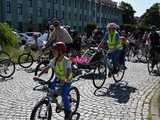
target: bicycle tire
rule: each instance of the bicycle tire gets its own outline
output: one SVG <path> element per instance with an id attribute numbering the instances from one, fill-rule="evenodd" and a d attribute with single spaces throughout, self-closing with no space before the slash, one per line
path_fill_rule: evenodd
<path id="1" fill-rule="evenodd" d="M 93 82 L 94 87 L 98 89 L 102 87 L 104 85 L 106 78 L 107 72 L 106 65 L 102 64 L 104 63 L 100 63 L 97 65 L 96 66 L 93 72 L 93 78 L 92 76 Z M 104 67 L 104 71 L 102 72 L 100 71 L 100 67 Z M 98 81 L 97 81 L 96 77 L 104 77 L 99 79 L 98 80 Z M 98 76 L 96 74 L 97 68 L 98 70 Z M 97 82 L 99 83 L 100 82 L 100 85 L 97 84 Z M 101 80 L 101 83 L 100 81 Z"/>
<path id="2" fill-rule="evenodd" d="M 2 78 L 8 78 L 11 77 L 15 73 L 15 65 L 14 62 L 9 59 L 3 60 L 0 61 L 0 77 L 2 77 Z M 8 67 L 11 67 L 12 66 L 12 71 L 10 72 L 10 74 L 7 74 L 7 71 L 8 71 Z M 3 71 L 5 73 L 5 75 L 4 74 L 2 74 L 1 70 L 2 68 L 1 68 L 1 65 L 3 65 L 3 68 L 5 64 L 5 68 L 3 69 Z M 7 66 L 7 68 L 6 67 Z M 5 69 L 7 69 L 5 70 Z M 7 71 L 6 70 L 7 70 Z"/>
<path id="3" fill-rule="evenodd" d="M 47 108 L 46 110 L 48 111 L 48 116 L 47 120 L 51 120 L 52 114 L 52 110 L 51 105 L 48 100 L 44 99 L 43 99 L 37 103 L 34 107 L 31 113 L 30 120 L 38 120 L 34 117 L 36 117 L 36 113 L 41 111 L 38 111 L 39 108 L 42 109 L 41 106 L 42 108 L 43 104 L 45 104 Z M 40 117 L 39 115 L 38 117 Z"/>
<path id="4" fill-rule="evenodd" d="M 74 87 L 71 87 L 69 91 L 69 99 L 71 104 L 71 108 L 72 114 L 76 113 L 77 110 L 79 106 L 80 100 L 80 94 L 78 88 Z M 76 95 L 76 102 L 75 108 L 76 109 L 72 110 L 72 103 L 74 102 L 75 104 L 75 99 L 73 97 L 72 99 L 71 92 L 74 91 L 75 91 Z"/>
<path id="5" fill-rule="evenodd" d="M 113 78 L 116 83 L 121 81 L 123 79 L 125 72 L 125 70 L 120 69 L 117 74 L 113 74 Z M 118 73 L 122 71 L 122 74 L 119 79 L 115 76 L 117 75 L 120 74 Z"/>
<path id="6" fill-rule="evenodd" d="M 38 72 L 42 70 L 42 67 L 44 67 L 48 65 L 48 63 L 44 62 L 40 62 L 36 67 L 35 72 L 35 76 L 36 76 L 40 73 Z M 48 78 L 47 80 L 45 75 L 45 78 L 47 81 L 53 80 L 52 79 L 54 76 L 54 70 L 55 69 L 51 68 L 47 71 L 51 71 L 51 74 L 46 77 Z M 47 72 L 47 74 L 48 74 L 48 73 Z"/>
<path id="7" fill-rule="evenodd" d="M 21 67 L 26 68 L 28 68 L 32 66 L 34 59 L 33 61 L 33 56 L 30 54 L 28 53 L 25 53 L 21 54 L 18 58 L 18 63 Z M 27 60 L 23 60 L 23 58 L 26 59 L 27 57 Z M 28 62 L 30 64 L 26 65 Z M 25 63 L 25 64 L 24 64 L 24 63 Z"/>

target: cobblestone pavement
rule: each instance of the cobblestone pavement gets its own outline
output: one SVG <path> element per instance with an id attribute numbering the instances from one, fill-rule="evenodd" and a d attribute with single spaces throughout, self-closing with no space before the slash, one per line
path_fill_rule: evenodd
<path id="1" fill-rule="evenodd" d="M 151 98 L 153 94 L 153 90 L 156 88 L 159 81 L 159 77 L 153 76 L 149 76 L 147 69 L 146 64 L 138 63 L 127 63 L 128 68 L 125 74 L 123 82 L 119 85 L 115 85 L 113 79 L 107 79 L 103 88 L 98 90 L 95 89 L 92 83 L 92 80 L 87 79 L 83 79 L 73 84 L 78 87 L 81 97 L 80 105 L 78 111 L 80 114 L 80 120 L 143 120 L 147 119 L 147 116 L 149 108 L 149 103 Z M 43 95 L 43 93 L 38 91 L 33 91 L 33 87 L 37 84 L 32 81 L 33 73 L 28 73 L 21 69 L 17 70 L 12 79 L 0 80 L 0 120 L 29 120 L 30 115 L 31 111 L 35 104 Z M 63 113 L 57 114 L 54 111 L 54 104 L 53 106 L 53 114 L 52 120 L 63 120 Z"/>

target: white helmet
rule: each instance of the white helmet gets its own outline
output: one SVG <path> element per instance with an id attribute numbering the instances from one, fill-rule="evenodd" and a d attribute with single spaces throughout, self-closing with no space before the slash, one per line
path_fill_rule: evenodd
<path id="1" fill-rule="evenodd" d="M 108 23 L 107 25 L 107 29 L 108 28 L 118 29 L 120 27 L 115 23 Z"/>

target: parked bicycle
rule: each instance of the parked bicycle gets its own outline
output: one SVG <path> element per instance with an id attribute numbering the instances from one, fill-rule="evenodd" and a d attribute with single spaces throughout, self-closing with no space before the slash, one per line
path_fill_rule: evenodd
<path id="1" fill-rule="evenodd" d="M 15 70 L 15 65 L 13 61 L 11 61 L 11 59 L 8 53 L 4 51 L 1 50 L 0 53 L 0 77 L 4 78 L 8 78 L 12 76 L 14 74 Z"/>
<path id="2" fill-rule="evenodd" d="M 0 60 L 0 77 L 4 78 L 8 78 L 12 76 L 15 72 L 15 66 L 14 62 L 13 62 L 9 59 L 2 59 L 4 60 Z"/>
<path id="3" fill-rule="evenodd" d="M 0 60 L 10 59 L 10 55 L 6 52 L 2 50 L 0 52 Z"/>
<path id="4" fill-rule="evenodd" d="M 36 59 L 34 60 L 34 57 L 32 56 L 34 56 L 30 46 L 25 46 L 25 48 L 27 52 L 22 53 L 18 58 L 18 62 L 20 66 L 24 68 L 28 68 L 32 66 L 33 62 L 36 61 L 39 63 L 40 62 L 44 60 L 45 59 L 49 59 L 50 58 L 50 54 L 48 53 L 51 51 L 46 51 L 48 52 L 40 50 L 39 51 L 38 55 L 37 53 L 36 55 Z"/>

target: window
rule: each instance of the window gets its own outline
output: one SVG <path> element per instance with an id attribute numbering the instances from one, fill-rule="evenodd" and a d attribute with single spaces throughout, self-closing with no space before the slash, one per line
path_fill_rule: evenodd
<path id="1" fill-rule="evenodd" d="M 77 14 L 75 14 L 75 20 L 77 20 Z"/>
<path id="2" fill-rule="evenodd" d="M 82 20 L 82 17 L 81 13 L 79 17 L 80 21 Z"/>
<path id="3" fill-rule="evenodd" d="M 64 0 L 62 0 L 62 5 L 64 5 Z"/>
<path id="4" fill-rule="evenodd" d="M 23 31 L 23 27 L 22 22 L 18 22 L 18 28 L 21 33 Z"/>
<path id="5" fill-rule="evenodd" d="M 64 19 L 64 10 L 62 13 L 62 19 Z"/>
<path id="6" fill-rule="evenodd" d="M 42 31 L 42 24 L 38 24 L 39 30 L 40 31 Z"/>
<path id="7" fill-rule="evenodd" d="M 71 6 L 71 0 L 68 0 L 69 6 Z"/>
<path id="8" fill-rule="evenodd" d="M 77 6 L 76 0 L 75 1 L 75 9 Z"/>
<path id="9" fill-rule="evenodd" d="M 49 13 L 47 13 L 48 15 L 48 19 L 51 15 L 51 10 L 49 8 L 47 12 Z"/>
<path id="10" fill-rule="evenodd" d="M 29 2 L 29 7 L 32 7 L 32 0 L 27 1 Z"/>
<path id="11" fill-rule="evenodd" d="M 42 15 L 42 8 L 38 8 L 38 16 L 41 17 Z"/>
<path id="12" fill-rule="evenodd" d="M 17 9 L 18 15 L 22 15 L 22 13 L 23 5 L 20 3 L 19 2 Z"/>
<path id="13" fill-rule="evenodd" d="M 68 17 L 70 20 L 71 18 L 71 14 L 69 12 Z"/>
<path id="14" fill-rule="evenodd" d="M 58 0 L 54 0 L 54 3 L 57 4 L 58 2 Z"/>
<path id="15" fill-rule="evenodd" d="M 29 22 L 32 23 L 33 21 L 33 14 L 29 14 Z"/>
<path id="16" fill-rule="evenodd" d="M 56 12 L 55 14 L 57 18 L 58 16 L 58 11 L 56 9 L 55 13 Z"/>
<path id="17" fill-rule="evenodd" d="M 11 13 L 11 1 L 6 1 L 6 11 L 7 13 Z"/>

